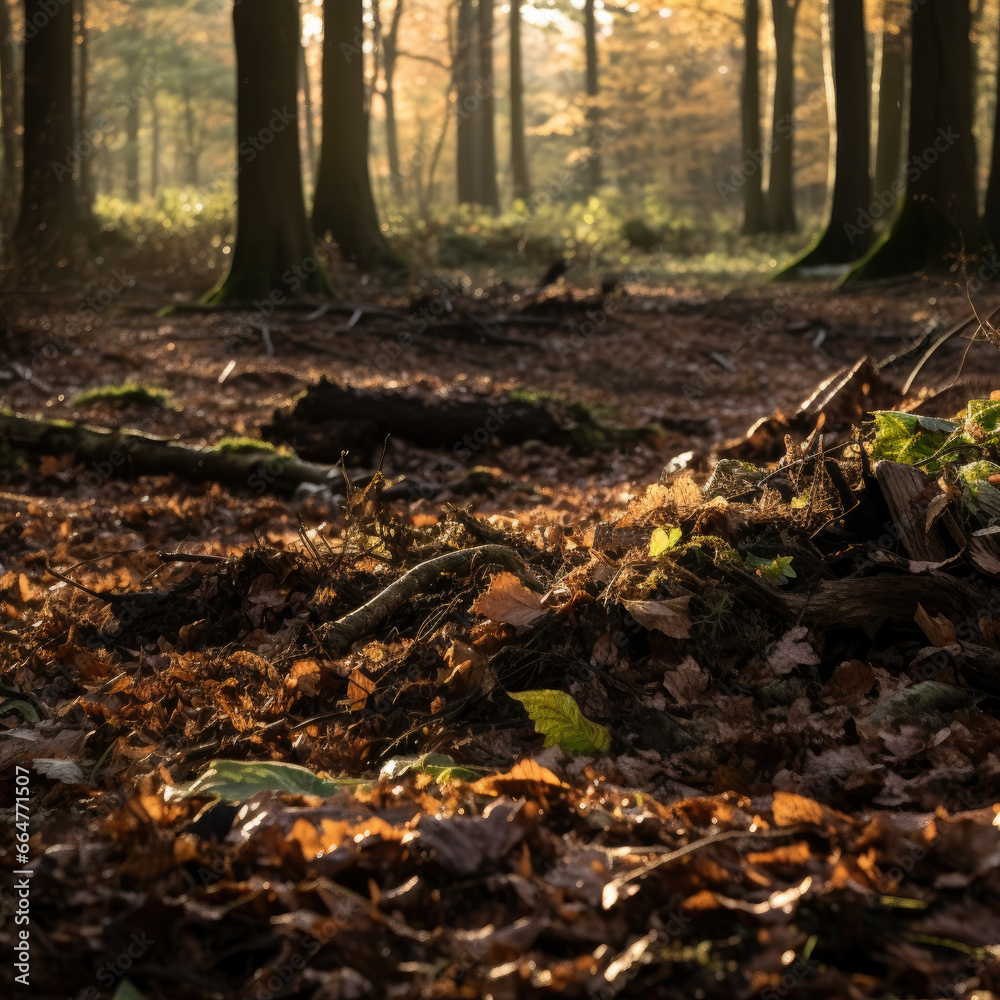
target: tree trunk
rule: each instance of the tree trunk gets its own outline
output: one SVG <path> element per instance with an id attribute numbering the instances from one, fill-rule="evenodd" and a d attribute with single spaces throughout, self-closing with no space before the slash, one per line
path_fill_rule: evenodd
<path id="1" fill-rule="evenodd" d="M 156 199 L 160 186 L 160 167 L 161 141 L 160 114 L 155 91 L 151 91 L 149 96 L 151 119 L 150 177 L 149 191 L 151 198 Z"/>
<path id="2" fill-rule="evenodd" d="M 49 0 L 25 0 L 25 23 L 23 120 L 24 124 L 23 153 L 24 170 L 19 217 L 11 241 L 12 257 L 17 268 L 34 272 L 68 266 L 77 225 L 77 207 L 74 173 L 80 154 L 73 146 L 73 56 L 74 14 L 72 5 L 59 3 L 53 12 Z"/>
<path id="3" fill-rule="evenodd" d="M 880 34 L 879 51 L 876 141 L 875 145 L 874 192 L 892 192 L 893 186 L 900 178 L 905 90 L 906 48 L 904 32 L 898 27 L 893 30 L 888 24 Z"/>
<path id="4" fill-rule="evenodd" d="M 499 211 L 499 199 L 495 137 L 495 79 L 493 54 L 494 0 L 478 0 L 479 84 L 481 89 L 477 111 L 477 140 L 480 150 L 478 160 L 480 171 L 478 182 L 480 203 L 494 211 Z"/>
<path id="5" fill-rule="evenodd" d="M 521 30 L 521 12 L 522 0 L 511 0 L 509 19 L 509 42 L 511 161 L 513 191 L 515 198 L 526 200 L 530 197 L 530 183 L 526 147 Z"/>
<path id="6" fill-rule="evenodd" d="M 772 16 L 775 51 L 775 78 L 771 146 L 772 150 L 767 193 L 768 223 L 771 231 L 779 233 L 797 231 L 797 223 L 794 204 L 793 171 L 794 119 L 794 40 L 795 20 L 800 0 L 772 0 Z"/>
<path id="7" fill-rule="evenodd" d="M 18 163 L 18 142 L 19 72 L 17 47 L 12 25 L 9 0 L 0 0 L 0 114 L 2 118 L 2 167 L 0 171 L 0 231 L 7 233 L 17 211 L 17 192 L 19 180 Z"/>
<path id="8" fill-rule="evenodd" d="M 473 0 L 459 0 L 456 24 L 456 39 L 453 72 L 456 107 L 456 153 L 457 195 L 460 205 L 479 202 L 478 180 L 482 173 L 478 160 L 481 150 L 476 140 L 477 99 L 475 89 L 475 26 Z"/>
<path id="9" fill-rule="evenodd" d="M 994 126 L 990 170 L 987 185 L 984 210 L 984 223 L 995 247 L 1000 247 L 1000 59 L 995 72 L 995 91 Z"/>
<path id="10" fill-rule="evenodd" d="M 139 146 L 140 106 L 137 98 L 129 101 L 125 117 L 126 140 L 125 153 L 126 182 L 125 187 L 127 199 L 133 202 L 138 202 L 140 194 L 139 183 Z M 137 91 L 133 87 L 133 95 Z"/>
<path id="11" fill-rule="evenodd" d="M 182 94 L 184 109 L 185 133 L 184 168 L 184 183 L 190 186 L 197 187 L 200 179 L 198 142 L 194 107 L 189 83 L 185 81 Z"/>
<path id="12" fill-rule="evenodd" d="M 970 14 L 968 0 L 927 0 L 913 9 L 910 120 L 905 193 L 891 227 L 848 277 L 848 281 L 905 274 L 924 269 L 932 271 L 948 270 L 959 253 L 977 254 L 986 249 L 989 240 L 978 214 L 976 175 L 976 149 L 972 132 L 973 108 L 970 39 Z"/>
<path id="13" fill-rule="evenodd" d="M 93 157 L 97 150 L 97 133 L 88 136 L 89 58 L 89 40 L 86 28 L 86 0 L 76 0 L 76 51 L 78 56 L 77 67 L 77 113 L 76 136 L 81 145 L 81 155 L 76 180 L 77 188 L 78 226 L 89 233 L 95 233 L 99 227 L 93 215 L 94 186 L 93 181 Z"/>
<path id="14" fill-rule="evenodd" d="M 314 129 L 311 84 L 305 46 L 300 40 L 299 51 L 299 64 L 303 97 L 303 109 L 307 158 L 307 175 L 312 179 L 317 166 Z"/>
<path id="15" fill-rule="evenodd" d="M 585 0 L 584 11 L 585 47 L 586 53 L 585 86 L 587 98 L 587 131 L 588 151 L 586 155 L 586 170 L 585 179 L 587 194 L 594 194 L 600 186 L 602 173 L 601 157 L 599 153 L 600 125 L 600 110 L 598 106 L 599 78 L 595 0 Z"/>
<path id="16" fill-rule="evenodd" d="M 245 0 L 234 5 L 233 18 L 237 65 L 238 216 L 237 235 L 230 272 L 206 298 L 209 303 L 258 300 L 264 316 L 288 297 L 300 297 L 302 293 L 331 294 L 331 287 L 316 254 L 304 207 L 297 113 L 297 64 L 299 40 L 298 0 Z"/>
<path id="17" fill-rule="evenodd" d="M 400 21 L 404 10 L 404 0 L 396 0 L 389 31 L 382 33 L 378 0 L 373 0 L 372 6 L 376 28 L 379 34 L 383 63 L 384 86 L 380 93 L 384 106 L 386 141 L 390 186 L 393 195 L 401 194 L 403 184 L 403 178 L 399 152 L 398 133 L 395 106 L 395 76 L 398 54 L 398 34 Z"/>
<path id="18" fill-rule="evenodd" d="M 365 270 L 382 267 L 397 268 L 402 261 L 389 246 L 379 224 L 371 188 L 368 158 L 369 117 L 366 106 L 363 54 L 355 41 L 364 30 L 362 0 L 326 0 L 324 7 L 322 137 L 312 222 L 315 233 L 331 233 L 343 256 Z"/>
<path id="19" fill-rule="evenodd" d="M 760 106 L 759 0 L 745 0 L 743 25 L 744 43 L 744 71 L 741 98 L 741 118 L 744 158 L 741 165 L 744 193 L 744 219 L 742 231 L 745 235 L 753 235 L 766 230 L 766 208 L 762 187 L 762 176 L 764 153 L 761 133 Z"/>
<path id="20" fill-rule="evenodd" d="M 829 57 L 828 70 L 832 83 L 835 124 L 830 165 L 832 193 L 828 225 L 816 245 L 788 270 L 819 265 L 852 263 L 866 252 L 872 241 L 871 226 L 859 226 L 871 206 L 871 188 L 869 176 L 870 142 L 867 77 L 867 51 L 864 18 L 864 0 L 827 0 L 823 11 L 824 33 L 827 37 Z"/>

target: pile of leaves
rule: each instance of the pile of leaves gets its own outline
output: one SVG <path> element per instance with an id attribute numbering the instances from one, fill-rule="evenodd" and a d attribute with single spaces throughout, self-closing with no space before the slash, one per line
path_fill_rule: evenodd
<path id="1" fill-rule="evenodd" d="M 4 770 L 31 769 L 32 983 L 50 996 L 101 988 L 123 997 L 476 997 L 567 996 L 758 997 L 987 996 L 1000 989 L 1000 594 L 994 520 L 1000 508 L 1000 401 L 975 401 L 952 423 L 879 412 L 872 432 L 827 455 L 822 435 L 795 445 L 773 469 L 726 459 L 702 486 L 681 470 L 664 474 L 612 520 L 571 525 L 534 516 L 410 518 L 383 501 L 379 479 L 352 495 L 346 522 L 303 532 L 295 546 L 253 545 L 236 554 L 144 553 L 140 588 L 83 566 L 50 587 L 12 569 L 0 581 L 7 620 L 0 638 Z M 45 567 L 28 518 L 4 513 L 0 531 L 38 575 Z M 0 934 L 10 948 L 16 928 L 8 918 Z"/>

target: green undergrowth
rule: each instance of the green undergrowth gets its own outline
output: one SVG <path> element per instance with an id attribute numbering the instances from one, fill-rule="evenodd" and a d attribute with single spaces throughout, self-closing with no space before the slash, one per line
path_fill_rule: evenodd
<path id="1" fill-rule="evenodd" d="M 530 201 L 517 200 L 496 214 L 479 206 L 436 204 L 420 209 L 412 203 L 393 203 L 379 207 L 384 229 L 394 249 L 416 268 L 453 273 L 465 285 L 501 280 L 532 287 L 555 261 L 565 257 L 573 264 L 567 278 L 578 285 L 599 282 L 611 272 L 620 273 L 627 283 L 658 285 L 669 281 L 726 285 L 766 282 L 796 257 L 812 238 L 809 226 L 794 236 L 741 236 L 737 217 L 715 212 L 711 217 L 696 216 L 659 198 L 609 191 L 582 201 L 554 200 L 541 189 Z M 94 213 L 104 231 L 144 249 L 158 251 L 181 244 L 187 257 L 224 266 L 236 237 L 232 190 L 222 181 L 209 189 L 164 189 L 155 197 L 133 202 L 107 195 L 95 198 Z"/>

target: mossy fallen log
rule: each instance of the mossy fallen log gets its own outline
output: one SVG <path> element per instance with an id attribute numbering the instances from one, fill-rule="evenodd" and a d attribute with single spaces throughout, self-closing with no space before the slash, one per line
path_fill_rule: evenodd
<path id="1" fill-rule="evenodd" d="M 8 448 L 22 448 L 37 455 L 73 453 L 87 468 L 84 475 L 94 486 L 112 477 L 127 475 L 162 475 L 174 473 L 193 479 L 214 481 L 258 495 L 271 491 L 290 492 L 303 483 L 323 485 L 335 492 L 344 490 L 343 476 L 339 467 L 310 462 L 262 442 L 230 441 L 214 447 L 181 444 L 164 438 L 126 429 L 110 429 L 64 420 L 44 420 L 0 410 L 0 441 Z"/>

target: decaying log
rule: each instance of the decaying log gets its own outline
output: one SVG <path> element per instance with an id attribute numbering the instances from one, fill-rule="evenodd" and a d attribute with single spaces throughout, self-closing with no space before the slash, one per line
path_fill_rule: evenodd
<path id="1" fill-rule="evenodd" d="M 162 475 L 173 473 L 200 480 L 213 480 L 260 496 L 269 491 L 290 492 L 303 483 L 323 485 L 334 491 L 344 491 L 344 482 L 340 467 L 307 462 L 293 455 L 265 449 L 259 451 L 229 450 L 181 444 L 159 437 L 128 430 L 115 430 L 66 421 L 44 420 L 0 411 L 0 440 L 12 446 L 27 448 L 38 454 L 74 454 L 90 467 L 86 475 L 94 477 L 96 482 L 123 475 Z"/>
<path id="2" fill-rule="evenodd" d="M 380 447 L 388 434 L 426 447 L 445 448 L 461 463 L 471 462 L 494 438 L 507 445 L 536 440 L 585 453 L 642 437 L 651 431 L 647 428 L 614 428 L 598 422 L 588 408 L 541 397 L 512 399 L 508 396 L 440 396 L 428 390 L 354 387 L 322 379 L 299 398 L 291 410 L 277 411 L 270 425 L 262 430 L 268 441 L 295 441 L 298 453 L 314 460 L 335 460 L 343 450 L 362 451 Z"/>

